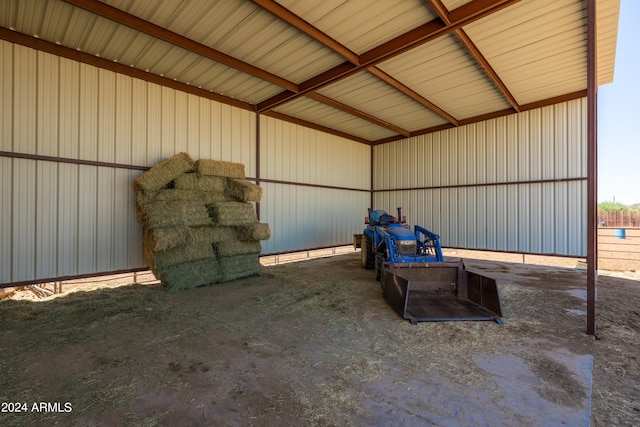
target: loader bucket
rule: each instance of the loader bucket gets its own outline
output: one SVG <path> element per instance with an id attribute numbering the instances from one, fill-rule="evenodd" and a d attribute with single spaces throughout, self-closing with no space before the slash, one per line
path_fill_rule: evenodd
<path id="1" fill-rule="evenodd" d="M 493 320 L 502 324 L 502 314 L 497 285 L 495 280 L 466 270 L 462 261 L 456 262 L 445 262 L 417 263 L 385 263 L 382 268 L 381 282 L 385 299 L 397 313 L 414 324 L 425 321 L 440 321 Z"/>

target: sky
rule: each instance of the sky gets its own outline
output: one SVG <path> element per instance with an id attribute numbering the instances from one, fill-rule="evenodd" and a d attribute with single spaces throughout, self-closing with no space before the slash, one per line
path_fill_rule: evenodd
<path id="1" fill-rule="evenodd" d="M 598 87 L 598 202 L 615 201 L 628 205 L 640 203 L 640 53 L 640 24 L 640 0 L 621 0 L 615 65 L 613 83 Z"/>

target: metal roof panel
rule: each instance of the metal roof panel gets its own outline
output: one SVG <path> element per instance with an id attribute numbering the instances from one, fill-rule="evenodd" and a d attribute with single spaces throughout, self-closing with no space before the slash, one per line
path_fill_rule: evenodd
<path id="1" fill-rule="evenodd" d="M 405 84 L 458 119 L 463 119 L 509 108 L 509 104 L 491 81 L 452 35 L 447 35 L 412 50 L 380 64 L 379 68 L 392 75 Z"/>
<path id="2" fill-rule="evenodd" d="M 409 131 L 413 131 L 431 127 L 446 123 L 447 121 L 424 106 L 398 91 L 386 83 L 369 73 L 359 73 L 320 90 L 318 92 L 328 97 L 350 106 L 358 110 L 375 116 Z"/>
<path id="3" fill-rule="evenodd" d="M 520 2 L 489 17 L 465 27 L 467 33 L 511 91 L 520 104 L 524 104 L 570 93 L 586 88 L 587 69 L 586 64 L 586 3 L 573 0 L 538 0 Z"/>
<path id="4" fill-rule="evenodd" d="M 280 0 L 280 4 L 347 47 L 355 53 L 360 54 L 410 30 L 432 20 L 438 18 L 425 3 L 419 0 L 399 0 L 391 2 L 384 0 L 333 0 L 318 2 L 313 2 L 302 0 Z"/>
<path id="5" fill-rule="evenodd" d="M 396 133 L 392 131 L 321 103 L 310 98 L 302 97 L 274 109 L 274 111 L 307 121 L 338 130 L 347 134 L 370 140 L 380 139 L 397 135 Z"/>

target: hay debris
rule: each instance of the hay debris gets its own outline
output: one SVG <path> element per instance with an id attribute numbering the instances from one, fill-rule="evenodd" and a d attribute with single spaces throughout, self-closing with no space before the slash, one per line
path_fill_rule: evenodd
<path id="1" fill-rule="evenodd" d="M 226 185 L 226 190 L 228 195 L 239 201 L 248 202 L 259 202 L 261 199 L 263 191 L 261 187 L 246 180 L 234 179 L 228 179 Z"/>
<path id="2" fill-rule="evenodd" d="M 257 218 L 252 204 L 247 202 L 218 202 L 207 205 L 209 214 L 215 223 L 222 226 L 236 226 L 257 223 Z"/>
<path id="3" fill-rule="evenodd" d="M 198 175 L 205 176 L 209 175 L 214 176 L 245 179 L 245 169 L 244 164 L 215 160 L 201 159 L 195 162 L 195 170 Z"/>
<path id="4" fill-rule="evenodd" d="M 215 247 L 215 251 L 218 257 L 229 257 L 241 255 L 254 254 L 259 254 L 261 251 L 261 244 L 258 242 L 244 242 L 236 240 L 228 240 L 218 243 Z"/>
<path id="5" fill-rule="evenodd" d="M 271 232 L 270 227 L 268 223 L 256 223 L 251 225 L 240 226 L 236 228 L 236 233 L 239 240 L 244 241 L 254 241 L 267 240 L 270 238 Z"/>
<path id="6" fill-rule="evenodd" d="M 193 169 L 194 162 L 187 153 L 181 152 L 161 162 L 136 178 L 134 182 L 134 188 L 139 191 L 152 192 L 165 188 L 169 183 L 182 174 Z"/>

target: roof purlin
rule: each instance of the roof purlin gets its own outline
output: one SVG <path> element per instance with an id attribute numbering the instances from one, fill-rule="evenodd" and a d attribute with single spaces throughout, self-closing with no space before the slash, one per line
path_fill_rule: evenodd
<path id="1" fill-rule="evenodd" d="M 294 94 L 280 93 L 258 104 L 257 111 L 264 112 L 304 94 L 318 89 L 354 74 L 366 68 L 405 52 L 413 48 L 451 32 L 461 27 L 491 14 L 508 6 L 516 3 L 521 0 L 475 0 L 449 13 L 451 24 L 444 24 L 440 18 L 433 20 L 391 40 L 360 55 L 360 65 L 355 65 L 349 62 L 343 63 L 299 84 L 299 92 Z"/>
<path id="2" fill-rule="evenodd" d="M 218 51 L 200 43 L 118 9 L 95 0 L 62 0 L 68 3 L 97 15 L 164 41 L 233 68 L 281 87 L 293 93 L 299 92 L 298 85 L 274 74 Z"/>
<path id="3" fill-rule="evenodd" d="M 360 61 L 358 55 L 325 33 L 293 13 L 279 4 L 272 0 L 250 0 L 254 3 L 305 34 L 343 57 L 353 64 L 358 65 Z"/>
<path id="4" fill-rule="evenodd" d="M 379 126 L 387 128 L 406 137 L 410 137 L 410 132 L 383 120 L 365 113 L 320 94 L 315 92 L 309 92 L 306 96 L 324 104 L 348 113 L 355 116 L 373 123 Z"/>
<path id="5" fill-rule="evenodd" d="M 246 110 L 255 111 L 255 105 L 204 89 L 161 76 L 133 67 L 129 66 L 87 53 L 15 31 L 0 26 L 0 39 L 69 59 L 139 79 L 192 94 Z"/>
<path id="6" fill-rule="evenodd" d="M 460 42 L 484 71 L 494 84 L 515 110 L 516 112 L 520 112 L 520 105 L 494 69 L 478 48 L 473 42 L 462 28 L 458 28 L 454 30 L 454 34 Z M 444 5 L 441 0 L 427 0 L 429 5 L 433 8 L 445 24 L 451 24 L 450 14 Z"/>

